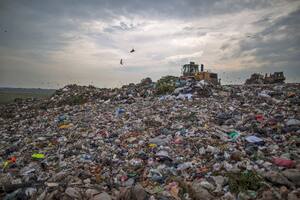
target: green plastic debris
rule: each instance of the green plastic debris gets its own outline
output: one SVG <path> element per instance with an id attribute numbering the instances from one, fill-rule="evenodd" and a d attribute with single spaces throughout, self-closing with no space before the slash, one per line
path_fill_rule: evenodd
<path id="1" fill-rule="evenodd" d="M 232 141 L 234 141 L 238 138 L 240 134 L 238 132 L 232 131 L 234 132 L 229 132 L 228 135 Z"/>
<path id="2" fill-rule="evenodd" d="M 32 154 L 32 158 L 37 159 L 44 159 L 45 157 L 45 155 L 43 154 L 36 153 L 38 154 Z"/>

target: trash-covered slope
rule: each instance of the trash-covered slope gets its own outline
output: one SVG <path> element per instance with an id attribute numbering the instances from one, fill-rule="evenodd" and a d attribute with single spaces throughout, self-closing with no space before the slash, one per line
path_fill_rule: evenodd
<path id="1" fill-rule="evenodd" d="M 0 180 L 0 197 L 6 199 L 142 199 L 298 199 L 300 194 L 300 122 L 299 107 L 300 84 L 249 86 L 215 86 L 202 82 L 182 82 L 172 79 L 164 78 L 163 90 L 150 80 L 145 78 L 140 84 L 132 84 L 116 89 L 103 89 L 73 85 L 67 86 L 59 90 L 49 99 L 26 101 L 1 107 L 0 130 L 1 137 L 0 150 L 0 163 L 1 167 Z"/>

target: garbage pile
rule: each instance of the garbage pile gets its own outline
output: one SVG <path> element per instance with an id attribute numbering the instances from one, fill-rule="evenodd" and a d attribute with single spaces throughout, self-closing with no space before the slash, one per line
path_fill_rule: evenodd
<path id="1" fill-rule="evenodd" d="M 295 200 L 300 198 L 300 88 L 300 84 L 266 85 L 247 85 L 215 86 L 202 82 L 171 79 L 173 90 L 168 90 L 164 93 L 158 94 L 158 86 L 149 79 L 144 79 L 140 84 L 130 84 L 117 89 L 101 89 L 90 86 L 86 87 L 70 85 L 58 90 L 50 99 L 21 102 L 0 107 L 0 132 L 1 136 L 0 147 L 0 199 L 48 199 L 139 200 L 220 199 L 224 200 L 277 199 Z M 164 78 L 163 81 L 169 82 L 169 78 Z"/>

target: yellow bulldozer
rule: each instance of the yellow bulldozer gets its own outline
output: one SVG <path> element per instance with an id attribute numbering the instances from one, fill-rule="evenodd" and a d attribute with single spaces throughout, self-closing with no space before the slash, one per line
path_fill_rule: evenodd
<path id="1" fill-rule="evenodd" d="M 182 75 L 180 78 L 185 80 L 188 79 L 193 79 L 198 81 L 203 80 L 204 80 L 213 84 L 219 85 L 220 84 L 220 80 L 218 79 L 218 75 L 217 73 L 213 73 L 206 71 L 204 71 L 204 66 L 205 65 L 201 64 L 201 69 L 199 72 L 199 65 L 194 62 L 190 62 L 189 64 L 186 64 L 182 66 Z"/>

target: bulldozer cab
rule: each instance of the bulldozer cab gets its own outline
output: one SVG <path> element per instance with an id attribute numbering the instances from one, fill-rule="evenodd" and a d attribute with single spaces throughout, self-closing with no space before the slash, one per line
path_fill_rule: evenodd
<path id="1" fill-rule="evenodd" d="M 190 62 L 190 64 L 187 64 L 183 65 L 182 70 L 182 75 L 185 76 L 193 76 L 198 73 L 199 73 L 199 65 L 195 64 L 194 62 Z"/>
<path id="2" fill-rule="evenodd" d="M 194 62 L 190 62 L 189 64 L 186 64 L 182 66 L 182 74 L 181 79 L 193 79 L 198 81 L 203 80 L 210 82 L 217 85 L 221 83 L 220 82 L 216 73 L 212 73 L 207 71 L 204 71 L 204 66 L 205 65 L 201 64 L 201 69 L 199 72 L 199 65 Z"/>
<path id="3" fill-rule="evenodd" d="M 275 78 L 280 78 L 278 79 L 283 78 L 284 78 L 283 72 L 275 72 L 274 75 Z"/>

